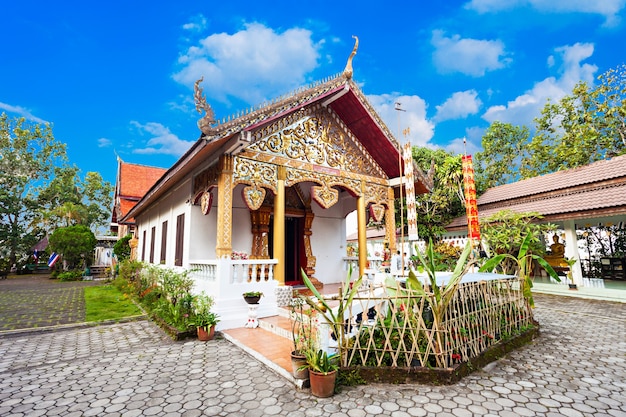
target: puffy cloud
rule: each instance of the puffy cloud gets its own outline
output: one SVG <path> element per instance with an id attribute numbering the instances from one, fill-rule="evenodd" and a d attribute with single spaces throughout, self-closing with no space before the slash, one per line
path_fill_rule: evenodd
<path id="1" fill-rule="evenodd" d="M 307 29 L 293 28 L 279 33 L 259 23 L 245 24 L 245 29 L 233 34 L 221 33 L 211 35 L 201 40 L 198 44 L 187 49 L 179 58 L 180 70 L 172 76 L 175 81 L 190 86 L 199 78 L 204 77 L 202 85 L 207 97 L 227 103 L 230 97 L 238 98 L 250 104 L 257 104 L 269 97 L 273 97 L 303 84 L 306 80 L 306 74 L 317 67 L 319 57 L 318 46 L 312 40 L 312 33 Z"/>
<path id="2" fill-rule="evenodd" d="M 475 77 L 482 76 L 488 71 L 504 68 L 511 61 L 506 56 L 504 44 L 499 40 L 482 40 L 467 38 L 461 38 L 458 34 L 451 37 L 446 37 L 444 32 L 440 30 L 434 30 L 432 36 L 431 43 L 435 48 L 433 55 L 433 60 L 437 70 L 441 73 L 451 73 L 458 72 Z"/>
<path id="3" fill-rule="evenodd" d="M 40 123 L 44 124 L 48 122 L 40 118 L 35 116 L 27 109 L 20 106 L 16 106 L 0 102 L 0 108 L 10 113 L 16 113 L 19 117 L 23 117 L 28 120 L 33 122 Z"/>
<path id="4" fill-rule="evenodd" d="M 368 95 L 367 98 L 393 134 L 398 137 L 398 130 L 403 131 L 408 128 L 410 132 L 407 138 L 403 134 L 398 138 L 402 144 L 410 138 L 412 145 L 426 146 L 434 134 L 434 125 L 426 116 L 427 105 L 425 101 L 418 96 L 403 96 L 396 94 L 384 94 L 382 95 Z M 401 103 L 401 111 L 395 109 L 397 103 Z"/>
<path id="5" fill-rule="evenodd" d="M 159 123 L 151 122 L 143 125 L 135 121 L 130 123 L 138 129 L 141 134 L 147 134 L 152 137 L 146 143 L 146 147 L 142 148 L 135 148 L 132 153 L 143 154 L 164 154 L 179 157 L 187 151 L 194 142 L 181 140 L 166 127 Z"/>
<path id="6" fill-rule="evenodd" d="M 548 62 L 563 62 L 559 68 L 560 78 L 550 77 L 536 83 L 530 90 L 510 101 L 505 105 L 498 105 L 490 107 L 482 117 L 489 122 L 500 121 L 520 125 L 532 125 L 533 118 L 539 116 L 541 111 L 547 100 L 558 101 L 564 96 L 570 93 L 577 82 L 584 81 L 593 84 L 594 76 L 598 69 L 595 65 L 585 64 L 581 62 L 590 57 L 593 53 L 594 48 L 593 44 L 583 44 L 577 43 L 570 46 L 564 46 L 555 49 L 556 55 L 549 58 Z"/>
<path id="7" fill-rule="evenodd" d="M 616 26 L 620 21 L 619 14 L 626 4 L 626 0 L 604 0 L 600 1 L 580 0 L 511 0 L 507 1 L 499 0 L 472 0 L 464 6 L 479 13 L 494 13 L 519 7 L 530 7 L 542 13 L 581 13 L 602 15 L 605 19 L 605 26 Z"/>
<path id="8" fill-rule="evenodd" d="M 477 91 L 473 90 L 469 90 L 461 92 L 456 92 L 441 105 L 436 106 L 437 112 L 434 118 L 436 122 L 454 119 L 464 118 L 470 115 L 476 114 L 482 105 L 482 101 L 478 97 Z"/>

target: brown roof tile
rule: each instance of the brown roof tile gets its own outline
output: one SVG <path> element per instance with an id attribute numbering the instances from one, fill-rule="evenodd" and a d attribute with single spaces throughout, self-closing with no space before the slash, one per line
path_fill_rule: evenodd
<path id="1" fill-rule="evenodd" d="M 492 188 L 486 191 L 477 201 L 479 216 L 482 220 L 504 209 L 520 213 L 525 212 L 538 212 L 549 221 L 555 221 L 567 219 L 591 218 L 599 214 L 614 214 L 626 212 L 626 154 L 607 160 L 599 161 L 586 166 L 558 172 Z M 453 220 L 446 228 L 450 230 L 466 227 L 467 223 L 466 217 L 462 216 Z"/>
<path id="2" fill-rule="evenodd" d="M 572 187 L 626 176 L 626 155 L 622 155 L 614 158 L 596 162 L 586 166 L 571 169 L 557 172 L 491 188 L 479 197 L 478 202 L 479 206 L 496 202 L 538 194 L 551 191 L 560 190 Z"/>

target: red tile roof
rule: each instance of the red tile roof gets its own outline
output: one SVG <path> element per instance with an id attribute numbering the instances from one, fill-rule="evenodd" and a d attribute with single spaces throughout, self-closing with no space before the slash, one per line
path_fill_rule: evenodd
<path id="1" fill-rule="evenodd" d="M 114 203 L 115 204 L 111 220 L 115 223 L 126 215 L 162 176 L 168 170 L 161 168 L 128 163 L 118 160 L 118 173 L 117 182 L 115 190 Z M 134 218 L 129 218 L 126 222 L 134 223 Z"/>
<path id="2" fill-rule="evenodd" d="M 157 182 L 166 171 L 166 169 L 141 165 L 120 162 L 119 187 L 119 195 L 125 197 L 132 197 L 139 198 L 143 197 L 148 190 Z"/>
<path id="3" fill-rule="evenodd" d="M 538 212 L 543 215 L 546 221 L 560 221 L 570 219 L 579 219 L 622 214 L 626 213 L 626 155 L 596 162 L 586 166 L 557 172 L 489 189 L 477 199 L 480 219 L 486 218 L 502 210 L 508 209 L 517 212 Z M 464 216 L 453 220 L 447 227 L 448 231 L 466 227 L 467 222 Z"/>

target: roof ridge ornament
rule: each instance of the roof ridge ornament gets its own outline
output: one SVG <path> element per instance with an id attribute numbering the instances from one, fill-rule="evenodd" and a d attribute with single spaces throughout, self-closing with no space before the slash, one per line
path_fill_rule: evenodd
<path id="1" fill-rule="evenodd" d="M 199 119 L 197 123 L 198 127 L 202 132 L 204 136 L 210 136 L 214 131 L 211 125 L 215 123 L 214 111 L 211 107 L 207 102 L 203 94 L 203 90 L 200 84 L 203 80 L 203 76 L 194 83 L 194 96 L 196 111 L 201 114 L 204 110 L 205 115 Z"/>
<path id="2" fill-rule="evenodd" d="M 353 77 L 353 72 L 352 61 L 357 52 L 359 41 L 357 36 L 354 35 L 351 37 L 355 39 L 355 44 L 353 49 L 349 57 L 345 68 L 343 72 L 343 76 L 347 79 L 349 80 Z"/>

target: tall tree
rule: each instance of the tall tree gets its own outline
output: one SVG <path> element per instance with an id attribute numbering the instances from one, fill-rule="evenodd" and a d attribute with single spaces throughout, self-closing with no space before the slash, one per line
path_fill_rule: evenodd
<path id="1" fill-rule="evenodd" d="M 464 199 L 462 191 L 461 155 L 453 155 L 442 149 L 433 149 L 422 147 L 412 147 L 413 158 L 421 169 L 427 172 L 433 160 L 435 164 L 434 186 L 432 192 L 416 196 L 417 222 L 420 239 L 438 241 L 445 230 L 445 225 L 452 219 L 464 213 Z"/>
<path id="2" fill-rule="evenodd" d="M 530 136 L 529 129 L 524 126 L 515 126 L 511 124 L 495 121 L 488 128 L 482 138 L 483 151 L 475 154 L 475 165 L 477 188 L 478 193 L 488 188 L 520 180 L 519 169 Z"/>
<path id="3" fill-rule="evenodd" d="M 27 122 L 25 118 L 9 118 L 4 112 L 0 117 L 0 240 L 3 256 L 8 256 L 10 264 L 16 263 L 18 254 L 26 254 L 30 252 L 30 248 L 43 234 L 41 229 L 29 227 L 32 223 L 37 207 L 37 192 L 50 178 L 54 171 L 54 167 L 66 161 L 66 145 L 54 139 L 51 125 Z"/>
<path id="4" fill-rule="evenodd" d="M 55 177 L 46 188 L 41 191 L 39 198 L 40 211 L 37 222 L 45 222 L 49 231 L 58 226 L 66 226 L 78 224 L 88 225 L 94 232 L 107 225 L 112 201 L 113 186 L 108 182 L 104 181 L 98 172 L 88 172 L 82 181 L 79 175 L 79 169 L 73 165 L 55 168 Z"/>
<path id="5" fill-rule="evenodd" d="M 574 88 L 571 94 L 564 97 L 556 103 L 548 102 L 542 111 L 541 116 L 535 119 L 536 133 L 528 147 L 529 153 L 533 156 L 524 160 L 521 167 L 522 178 L 526 178 L 585 165 L 615 155 L 626 153 L 626 65 L 611 69 L 599 76 L 599 84 L 593 88 L 584 82 L 579 82 Z"/>

